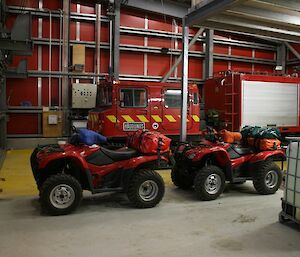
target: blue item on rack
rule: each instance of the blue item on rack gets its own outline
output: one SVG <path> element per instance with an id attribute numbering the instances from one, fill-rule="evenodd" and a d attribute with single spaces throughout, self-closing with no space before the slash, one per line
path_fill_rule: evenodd
<path id="1" fill-rule="evenodd" d="M 87 129 L 80 129 L 79 132 L 79 141 L 87 145 L 100 144 L 107 143 L 107 138 L 104 136 L 91 130 Z"/>

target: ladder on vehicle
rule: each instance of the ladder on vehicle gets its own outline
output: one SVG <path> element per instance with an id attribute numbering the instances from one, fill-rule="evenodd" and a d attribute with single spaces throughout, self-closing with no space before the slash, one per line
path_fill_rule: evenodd
<path id="1" fill-rule="evenodd" d="M 231 74 L 231 79 L 230 83 L 226 83 L 226 79 L 224 84 L 225 88 L 225 123 L 228 130 L 234 131 L 235 127 L 235 118 L 238 113 L 235 110 L 235 97 L 239 94 L 235 92 L 234 87 L 234 74 Z"/>

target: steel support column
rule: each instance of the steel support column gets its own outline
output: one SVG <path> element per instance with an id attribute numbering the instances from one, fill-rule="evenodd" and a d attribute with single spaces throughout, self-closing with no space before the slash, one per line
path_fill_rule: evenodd
<path id="1" fill-rule="evenodd" d="M 68 73 L 69 69 L 69 38 L 70 32 L 69 34 L 70 10 L 70 0 L 64 0 L 63 3 L 63 37 L 62 58 L 62 72 L 64 73 Z M 62 81 L 62 104 L 64 116 L 64 129 L 63 134 L 68 136 L 69 132 L 69 122 L 68 118 L 69 112 L 69 75 L 64 75 Z"/>
<path id="2" fill-rule="evenodd" d="M 114 30 L 113 41 L 114 39 L 113 46 L 113 64 L 114 78 L 117 80 L 119 80 L 119 70 L 120 52 L 119 46 L 120 42 L 120 0 L 115 0 L 114 11 L 115 15 L 114 16 Z"/>
<path id="3" fill-rule="evenodd" d="M 186 24 L 184 18 L 183 21 L 183 26 L 182 47 L 182 53 L 183 57 L 182 70 L 182 92 L 181 111 L 181 115 L 180 134 L 180 141 L 186 141 L 187 135 L 187 124 L 188 98 L 188 42 L 189 28 Z"/>
<path id="4" fill-rule="evenodd" d="M 282 66 L 282 70 L 281 73 L 284 74 L 285 74 L 286 70 L 286 47 L 284 43 L 280 45 L 277 48 L 277 56 L 276 65 L 278 66 Z"/>
<path id="5" fill-rule="evenodd" d="M 206 31 L 205 50 L 205 79 L 212 77 L 213 73 L 213 61 L 214 43 L 213 45 L 214 30 L 208 29 Z"/>
<path id="6" fill-rule="evenodd" d="M 96 11 L 96 15 L 95 30 L 95 52 L 96 56 L 94 66 L 94 71 L 96 74 L 100 74 L 100 51 L 101 33 L 101 4 L 96 4 L 96 8 L 95 6 Z M 93 80 L 98 84 L 99 82 L 99 77 L 97 77 Z"/>

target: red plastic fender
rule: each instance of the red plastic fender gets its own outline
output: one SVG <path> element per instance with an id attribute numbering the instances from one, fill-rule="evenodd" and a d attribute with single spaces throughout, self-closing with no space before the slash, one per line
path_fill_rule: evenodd
<path id="1" fill-rule="evenodd" d="M 254 157 L 248 162 L 253 163 L 260 161 L 263 161 L 273 156 L 278 156 L 283 158 L 284 160 L 286 157 L 286 155 L 284 150 L 272 150 L 270 151 L 264 151 L 260 152 L 257 154 L 253 156 Z"/>
<path id="2" fill-rule="evenodd" d="M 147 156 L 143 155 L 145 156 L 140 156 L 136 158 L 133 158 L 128 161 L 128 165 L 127 167 L 131 168 L 135 168 L 145 163 L 146 163 L 158 160 L 158 156 L 156 155 L 151 155 Z M 167 162 L 169 161 L 165 156 L 161 156 L 161 160 L 163 160 Z"/>
<path id="3" fill-rule="evenodd" d="M 88 169 L 88 166 L 86 161 L 85 160 L 78 152 L 74 151 L 69 151 L 65 152 L 62 152 L 49 154 L 47 157 L 48 158 L 43 158 L 39 164 L 39 168 L 42 169 L 46 167 L 50 162 L 65 158 L 70 158 L 75 161 L 77 165 L 78 165 L 83 169 L 85 170 Z"/>
<path id="4" fill-rule="evenodd" d="M 207 155 L 213 155 L 215 159 L 220 166 L 225 166 L 230 160 L 230 158 L 227 152 L 223 147 L 215 146 L 216 147 L 211 147 L 207 148 L 203 147 L 197 147 L 187 151 L 185 155 L 186 155 L 186 157 L 190 159 L 194 162 L 202 161 Z"/>

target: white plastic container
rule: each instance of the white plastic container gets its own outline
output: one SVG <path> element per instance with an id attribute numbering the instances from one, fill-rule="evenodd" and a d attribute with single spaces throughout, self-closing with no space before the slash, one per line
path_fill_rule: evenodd
<path id="1" fill-rule="evenodd" d="M 287 158 L 288 162 L 287 169 L 287 173 L 285 185 L 284 200 L 289 204 L 296 208 L 296 219 L 300 219 L 300 138 L 299 141 L 291 141 L 287 150 Z"/>

